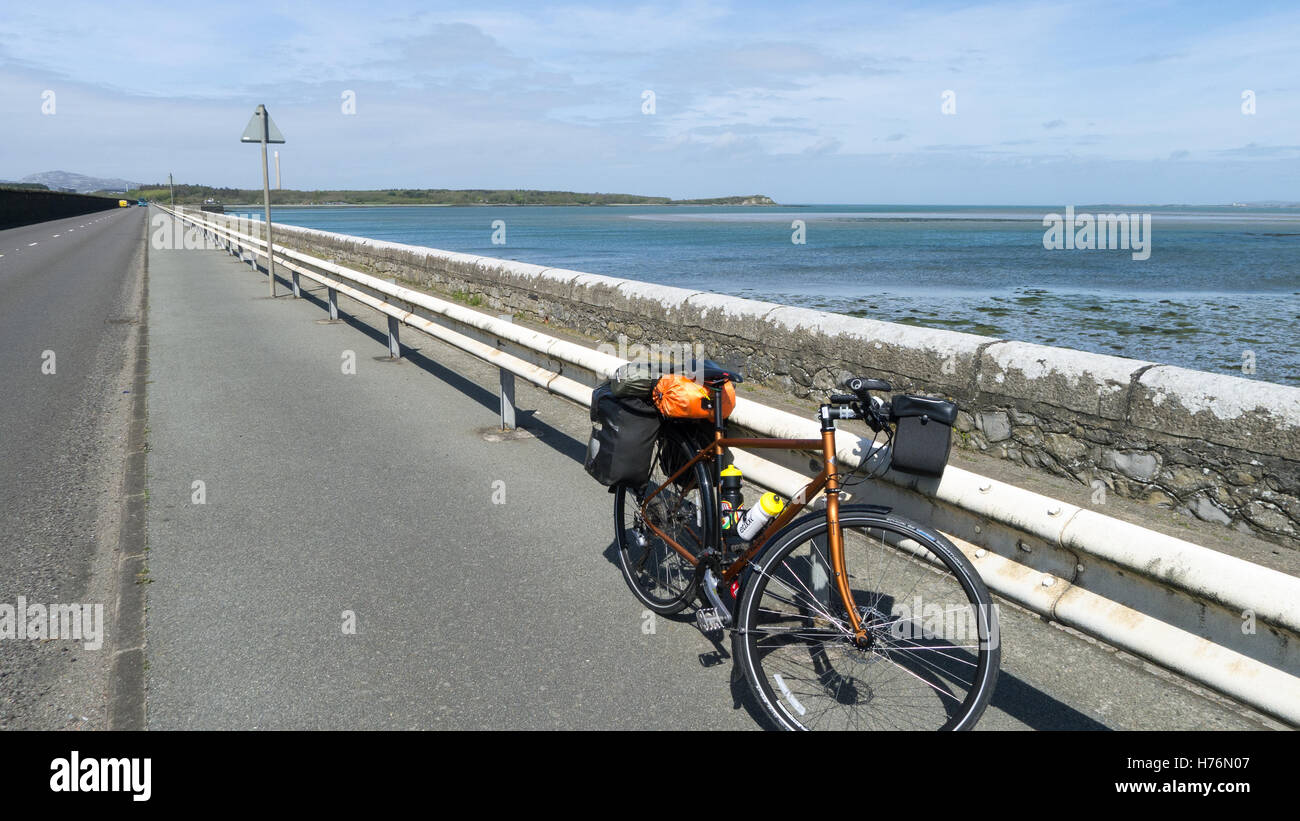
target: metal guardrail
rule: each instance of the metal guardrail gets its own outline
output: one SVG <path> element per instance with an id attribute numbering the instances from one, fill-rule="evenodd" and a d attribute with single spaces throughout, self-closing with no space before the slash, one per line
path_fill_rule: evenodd
<path id="1" fill-rule="evenodd" d="M 940 482 L 888 473 L 872 494 L 941 529 L 965 552 L 994 592 L 1039 614 L 1155 662 L 1297 726 L 1300 721 L 1300 617 L 1300 579 L 1151 530 L 950 466 Z M 399 327 L 404 324 L 498 366 L 502 374 L 502 419 L 513 424 L 513 379 L 516 375 L 548 391 L 589 408 L 593 387 L 563 373 L 574 368 L 604 380 L 626 360 L 516 325 L 509 321 L 275 244 L 276 264 L 291 272 L 294 297 L 300 296 L 300 275 L 325 286 L 330 317 L 337 320 L 340 293 L 387 316 L 390 356 L 401 357 Z M 1169 597 L 1191 600 L 1193 619 L 1216 621 L 1221 631 L 1239 612 L 1262 623 L 1258 634 L 1271 643 L 1275 666 L 1169 623 L 1189 618 Z M 818 423 L 739 397 L 730 422 L 768 437 L 819 438 Z M 266 241 L 199 215 L 161 209 L 197 227 L 252 265 L 267 256 Z M 753 482 L 789 496 L 803 486 L 806 476 L 752 454 L 735 451 L 736 464 Z M 837 458 L 855 467 L 874 455 L 872 442 L 845 430 L 837 433 Z M 1042 549 L 1034 566 L 1011 557 Z M 529 358 L 504 351 L 507 342 Z M 1121 594 L 1128 598 L 1142 610 L 1117 600 Z M 418 309 L 431 313 L 438 321 L 414 312 Z M 1116 591 L 1108 598 L 1097 591 Z"/>

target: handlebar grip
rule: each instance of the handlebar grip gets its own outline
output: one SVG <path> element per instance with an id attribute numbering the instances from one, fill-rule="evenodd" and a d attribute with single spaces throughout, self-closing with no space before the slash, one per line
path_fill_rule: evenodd
<path id="1" fill-rule="evenodd" d="M 845 381 L 844 386 L 851 390 L 856 394 L 863 398 L 869 391 L 888 391 L 892 390 L 891 384 L 884 380 L 868 378 L 854 377 Z"/>
<path id="2" fill-rule="evenodd" d="M 829 398 L 829 403 L 839 405 L 856 403 L 860 401 L 858 397 L 854 395 L 832 394 Z"/>

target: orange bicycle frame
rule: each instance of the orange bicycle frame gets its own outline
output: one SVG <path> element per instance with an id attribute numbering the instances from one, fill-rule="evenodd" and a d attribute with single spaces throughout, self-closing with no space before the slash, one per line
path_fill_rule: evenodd
<path id="1" fill-rule="evenodd" d="M 699 558 L 654 525 L 646 514 L 646 507 L 655 496 L 702 460 L 718 457 L 728 447 L 795 450 L 821 450 L 823 454 L 823 468 L 791 501 L 779 515 L 769 522 L 737 559 L 722 569 L 720 579 L 724 584 L 733 582 L 773 535 L 795 518 L 814 496 L 825 489 L 830 559 L 838 591 L 842 599 L 853 631 L 860 638 L 865 632 L 853 601 L 845 562 L 842 536 L 839 526 L 839 487 L 835 459 L 834 429 L 823 431 L 821 439 L 726 438 L 717 430 L 714 442 L 703 448 L 664 483 L 649 493 L 641 503 L 640 510 L 643 523 L 676 552 L 693 566 L 699 565 Z M 706 538 L 721 540 L 712 528 L 705 528 Z M 716 497 L 712 503 L 714 522 L 720 518 Z"/>

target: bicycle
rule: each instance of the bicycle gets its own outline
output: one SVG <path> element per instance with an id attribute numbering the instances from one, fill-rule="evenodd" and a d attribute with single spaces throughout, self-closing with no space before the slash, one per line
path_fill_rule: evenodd
<path id="1" fill-rule="evenodd" d="M 841 503 L 842 488 L 856 473 L 841 474 L 836 463 L 835 422 L 860 418 L 877 434 L 886 436 L 883 454 L 894 445 L 895 403 L 914 416 L 956 412 L 951 403 L 909 395 L 888 405 L 871 392 L 892 390 L 883 380 L 854 378 L 844 384 L 853 394 L 833 395 L 818 409 L 821 439 L 730 438 L 726 434 L 720 393 L 727 379 L 739 384 L 744 377 L 706 361 L 700 373 L 712 399 L 712 425 L 667 424 L 656 443 L 650 479 L 643 487 L 615 486 L 616 539 L 621 570 L 633 594 L 651 611 L 665 615 L 680 613 L 702 593 L 695 623 L 714 641 L 729 630 L 734 658 L 765 718 L 779 729 L 969 729 L 978 721 L 991 697 L 1000 664 L 997 615 L 987 589 L 971 563 L 945 536 L 879 505 Z M 725 532 L 718 490 L 727 447 L 822 451 L 823 469 L 748 544 Z M 824 491 L 824 509 L 796 518 L 809 501 Z"/>

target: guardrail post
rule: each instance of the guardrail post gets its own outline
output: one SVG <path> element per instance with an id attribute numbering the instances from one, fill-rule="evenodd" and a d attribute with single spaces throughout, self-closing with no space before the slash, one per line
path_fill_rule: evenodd
<path id="1" fill-rule="evenodd" d="M 292 285 L 293 298 L 300 298 L 301 294 L 300 293 L 299 272 L 295 270 L 291 273 Z"/>
<path id="2" fill-rule="evenodd" d="M 326 300 L 329 304 L 329 318 L 330 322 L 338 322 L 338 292 L 337 288 L 325 287 Z M 330 259 L 332 265 L 334 260 Z"/>
<path id="3" fill-rule="evenodd" d="M 396 317 L 388 315 L 388 341 L 391 360 L 401 360 L 399 332 L 400 323 Z"/>
<path id="4" fill-rule="evenodd" d="M 500 367 L 499 371 L 500 389 L 500 405 L 501 427 L 503 431 L 515 430 L 516 426 L 515 401 L 515 373 Z M 513 322 L 512 315 L 502 314 L 497 317 L 506 322 Z M 501 340 L 497 340 L 498 349 L 502 344 Z"/>

